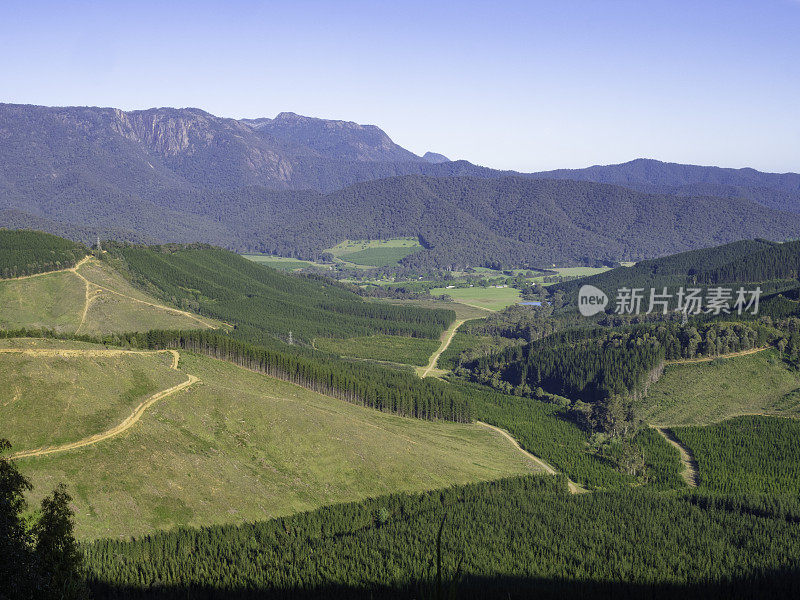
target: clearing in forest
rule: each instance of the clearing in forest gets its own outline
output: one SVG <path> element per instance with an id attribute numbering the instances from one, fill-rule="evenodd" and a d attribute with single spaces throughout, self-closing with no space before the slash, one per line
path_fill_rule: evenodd
<path id="1" fill-rule="evenodd" d="M 343 402 L 212 358 L 181 352 L 179 371 L 172 371 L 167 353 L 123 360 L 130 365 L 129 386 L 138 385 L 130 395 L 114 369 L 104 369 L 102 361 L 112 358 L 87 354 L 82 366 L 77 355 L 68 356 L 69 373 L 60 377 L 43 368 L 36 375 L 39 386 L 53 388 L 47 379 L 54 376 L 64 389 L 46 413 L 51 416 L 39 422 L 40 431 L 13 428 L 3 435 L 20 440 L 24 432 L 29 444 L 57 442 L 64 423 L 72 423 L 71 439 L 88 432 L 87 426 L 60 416 L 76 414 L 70 389 L 80 394 L 87 411 L 95 414 L 98 431 L 104 430 L 112 416 L 120 417 L 155 387 L 175 385 L 171 377 L 197 377 L 200 381 L 147 407 L 135 425 L 116 436 L 80 448 L 17 461 L 22 472 L 31 478 L 36 493 L 44 493 L 56 482 L 65 481 L 75 497 L 77 532 L 81 538 L 136 535 L 174 526 L 243 522 L 285 515 L 333 503 L 403 491 L 419 491 L 540 471 L 541 467 L 522 454 L 501 435 L 478 425 L 406 418 Z M 24 390 L 4 408 L 9 416 L 26 407 L 28 392 Z M 0 353 L 7 372 L 19 367 L 20 353 Z M 103 347 L 63 342 L 58 348 L 89 351 Z M 152 360 L 152 373 L 137 373 L 137 361 Z M 91 380 L 80 382 L 84 369 Z"/>
<path id="2" fill-rule="evenodd" d="M 800 375 L 781 359 L 777 350 L 770 349 L 755 353 L 694 363 L 668 365 L 659 381 L 651 386 L 646 397 L 639 402 L 639 413 L 646 422 L 659 426 L 702 425 L 718 422 L 735 416 L 753 414 L 800 415 L 800 395 L 795 391 L 800 389 Z"/>

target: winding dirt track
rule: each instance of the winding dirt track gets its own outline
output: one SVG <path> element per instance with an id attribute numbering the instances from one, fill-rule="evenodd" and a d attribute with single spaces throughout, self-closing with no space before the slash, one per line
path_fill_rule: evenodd
<path id="1" fill-rule="evenodd" d="M 436 352 L 432 355 L 428 364 L 421 376 L 423 378 L 425 378 L 435 366 L 440 356 L 447 348 L 450 344 L 457 330 L 465 321 L 465 319 L 457 319 L 443 335 L 443 339 L 442 343 Z"/>
<path id="2" fill-rule="evenodd" d="M 666 361 L 666 365 L 691 364 L 709 362 L 719 359 L 725 359 L 754 354 L 765 350 L 769 348 L 769 346 L 760 347 L 731 353 L 708 357 L 704 357 L 689 359 L 681 359 Z"/>
<path id="3" fill-rule="evenodd" d="M 522 448 L 518 442 L 510 433 L 505 430 L 481 421 L 476 421 L 476 424 L 493 430 L 499 433 L 512 442 L 517 449 L 527 457 L 542 468 L 545 472 L 551 475 L 555 475 L 559 473 L 553 467 L 543 460 Z M 589 491 L 568 479 L 567 480 L 569 490 L 571 494 L 585 493 Z"/>
<path id="4" fill-rule="evenodd" d="M 18 452 L 9 456 L 10 459 L 19 459 L 33 457 L 62 452 L 88 446 L 119 435 L 129 429 L 138 422 L 147 409 L 158 401 L 192 385 L 200 380 L 197 377 L 186 373 L 188 380 L 154 394 L 138 405 L 130 415 L 117 425 L 103 432 L 89 436 L 80 440 L 56 446 L 51 446 Z M 4 353 L 20 353 L 43 356 L 113 355 L 126 354 L 150 354 L 168 352 L 172 355 L 171 369 L 177 370 L 180 356 L 176 350 L 145 351 L 108 349 L 100 350 L 45 349 L 0 349 Z"/>
<path id="5" fill-rule="evenodd" d="M 664 438 L 667 442 L 678 450 L 683 469 L 681 474 L 689 487 L 697 487 L 699 478 L 697 464 L 690 450 L 680 442 L 671 430 L 664 428 L 653 426 Z"/>
<path id="6" fill-rule="evenodd" d="M 91 258 L 87 257 L 76 265 L 73 269 L 69 269 L 85 282 L 86 286 L 86 302 L 81 323 L 82 326 L 85 320 L 91 301 L 98 297 L 100 291 L 104 291 L 136 302 L 187 317 L 211 329 L 217 329 L 214 325 L 189 312 L 163 305 L 142 300 L 126 294 L 108 288 L 91 281 L 78 272 L 78 268 Z M 96 288 L 94 295 L 90 295 L 90 285 Z"/>
<path id="7" fill-rule="evenodd" d="M 79 261 L 72 267 L 56 270 L 43 272 L 30 275 L 8 278 L 0 280 L 1 281 L 13 281 L 22 280 L 48 275 L 55 273 L 68 272 L 76 272 L 79 267 L 89 260 L 92 256 L 88 255 Z"/>

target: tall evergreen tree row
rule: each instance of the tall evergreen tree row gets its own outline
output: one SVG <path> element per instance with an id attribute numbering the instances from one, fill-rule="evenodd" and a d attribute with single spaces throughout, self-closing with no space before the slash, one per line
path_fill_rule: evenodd
<path id="1" fill-rule="evenodd" d="M 79 260 L 85 256 L 88 252 L 86 248 L 80 244 L 52 235 L 36 231 L 0 229 L 0 279 L 17 277 L 72 267 Z"/>
<path id="2" fill-rule="evenodd" d="M 154 247 L 130 246 L 111 246 L 111 255 L 120 259 L 116 266 L 127 268 L 136 283 L 169 303 L 237 325 L 236 335 L 251 341 L 262 341 L 266 335 L 286 341 L 290 330 L 294 340 L 312 344 L 314 337 L 354 337 L 379 333 L 437 339 L 455 318 L 453 310 L 424 308 L 366 301 L 342 285 L 322 277 L 289 275 L 252 262 L 225 250 L 203 245 L 170 245 Z"/>

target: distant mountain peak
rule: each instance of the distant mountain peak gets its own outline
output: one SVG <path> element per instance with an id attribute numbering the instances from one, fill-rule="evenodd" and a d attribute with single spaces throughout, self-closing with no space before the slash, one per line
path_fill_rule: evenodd
<path id="1" fill-rule="evenodd" d="M 441 154 L 428 151 L 424 154 L 422 158 L 429 163 L 438 164 L 447 162 L 451 162 L 449 158 Z"/>

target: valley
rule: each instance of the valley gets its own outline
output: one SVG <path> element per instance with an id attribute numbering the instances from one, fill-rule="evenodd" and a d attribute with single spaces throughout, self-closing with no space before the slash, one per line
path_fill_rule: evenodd
<path id="1" fill-rule="evenodd" d="M 0 226 L 0 284 L 0 502 L 8 527 L 0 544 L 15 544 L 14 578 L 59 577 L 63 598 L 109 600 L 200 598 L 400 598 L 787 597 L 800 581 L 797 445 L 800 434 L 800 244 L 795 177 L 640 161 L 606 167 L 536 173 L 502 172 L 434 155 L 417 156 L 374 127 L 281 113 L 274 119 L 223 119 L 197 109 L 69 109 L 0 105 Z M 663 310 L 623 310 L 614 300 L 633 289 L 669 297 Z M 585 318 L 578 309 L 578 292 L 589 283 L 610 299 L 604 310 Z M 33 156 L 23 136 L 42 135 L 50 152 Z M 688 290 L 706 302 L 705 310 L 690 311 L 681 304 Z M 732 303 L 737 290 L 754 300 L 746 311 Z M 49 534 L 60 541 L 42 558 Z"/>

